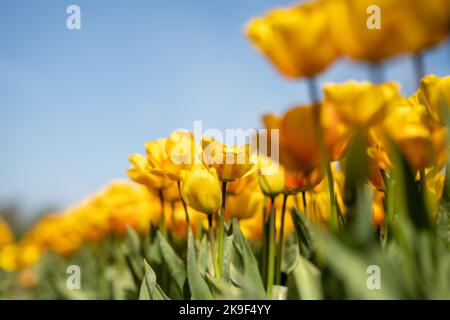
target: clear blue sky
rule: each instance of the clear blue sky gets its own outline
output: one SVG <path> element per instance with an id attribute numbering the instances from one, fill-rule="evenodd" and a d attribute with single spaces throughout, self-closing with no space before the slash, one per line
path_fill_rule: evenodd
<path id="1" fill-rule="evenodd" d="M 26 213 L 47 205 L 63 206 L 80 200 L 112 179 L 125 177 L 129 154 L 143 151 L 145 141 L 165 136 L 176 128 L 193 129 L 193 120 L 203 120 L 205 128 L 245 128 L 260 127 L 260 115 L 268 111 L 281 112 L 293 104 L 308 102 L 304 81 L 289 82 L 279 76 L 264 59 L 252 48 L 243 35 L 243 25 L 253 16 L 262 14 L 271 8 L 294 2 L 279 0 L 229 0 L 223 1 L 201 0 L 184 1 L 142 0 L 77 0 L 71 1 L 43 0 L 37 1 L 1 0 L 0 8 L 0 202 L 19 201 Z M 415 91 L 415 82 L 410 59 L 404 58 L 388 62 L 385 76 L 402 83 L 406 94 Z M 319 78 L 320 82 L 367 78 L 367 67 L 340 61 Z M 450 74 L 450 48 L 448 44 L 430 52 L 426 58 L 427 72 L 441 75 Z M 66 30 L 66 7 L 74 3 L 81 7 L 82 30 Z"/>

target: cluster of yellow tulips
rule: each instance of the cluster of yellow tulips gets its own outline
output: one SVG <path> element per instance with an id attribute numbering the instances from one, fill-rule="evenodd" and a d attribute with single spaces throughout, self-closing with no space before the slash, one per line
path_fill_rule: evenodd
<path id="1" fill-rule="evenodd" d="M 281 271 L 286 239 L 295 228 L 290 213 L 294 208 L 319 229 L 334 232 L 344 228 L 353 207 L 355 194 L 349 193 L 349 171 L 355 169 L 349 153 L 360 142 L 364 150 L 359 161 L 367 170 L 360 173 L 362 183 L 374 193 L 371 209 L 373 229 L 386 234 L 387 182 L 392 181 L 396 152 L 401 154 L 417 183 L 421 193 L 430 203 L 429 213 L 435 218 L 444 188 L 449 149 L 447 128 L 450 122 L 450 76 L 442 77 L 424 74 L 420 52 L 445 40 L 450 31 L 450 0 L 316 0 L 270 11 L 265 17 L 251 19 L 246 28 L 247 37 L 271 62 L 282 75 L 291 79 L 308 78 L 311 104 L 292 107 L 281 115 L 269 113 L 261 117 L 268 134 L 257 133 L 254 139 L 259 147 L 264 140 L 279 154 L 278 159 L 248 145 L 227 145 L 208 136 L 196 137 L 192 132 L 176 130 L 166 138 L 146 142 L 145 155 L 134 154 L 129 157 L 131 167 L 126 171 L 132 182 L 116 181 L 80 204 L 43 219 L 16 244 L 5 222 L 0 221 L 0 268 L 7 270 L 21 269 L 36 263 L 41 255 L 49 250 L 64 256 L 72 255 L 83 244 L 101 241 L 111 235 L 124 235 L 130 226 L 142 235 L 157 227 L 165 239 L 187 238 L 191 231 L 199 240 L 205 233 L 208 238 L 214 274 L 220 280 L 224 271 L 224 239 L 232 219 L 238 219 L 240 228 L 246 238 L 263 244 L 261 260 L 264 264 L 262 276 L 268 296 L 272 297 L 274 285 L 281 285 Z M 418 77 L 417 91 L 409 97 L 401 96 L 400 84 L 373 77 L 372 81 L 328 83 L 319 91 L 313 78 L 341 56 L 369 63 L 379 69 L 382 60 L 404 53 L 415 55 Z M 381 10 L 381 28 L 372 29 L 367 27 L 368 7 L 374 5 Z M 275 133 L 278 139 L 271 139 Z"/>
<path id="2" fill-rule="evenodd" d="M 355 60 L 367 62 L 374 64 L 396 55 L 408 53 L 418 54 L 425 49 L 439 44 L 448 36 L 450 20 L 450 3 L 446 0 L 432 0 L 428 1 L 414 0 L 317 0 L 299 4 L 291 7 L 271 10 L 265 17 L 252 19 L 246 29 L 247 35 L 257 48 L 263 52 L 283 75 L 289 78 L 312 77 L 323 71 L 340 56 L 345 56 Z M 374 29 L 369 25 L 372 19 L 379 19 L 379 28 Z M 372 13 L 370 8 L 378 8 Z"/>
<path id="3" fill-rule="evenodd" d="M 15 244 L 13 236 L 8 236 L 10 232 L 5 223 L 0 223 L 0 267 L 7 270 L 13 270 L 25 268 L 37 262 L 42 254 L 48 251 L 55 252 L 63 256 L 68 256 L 74 253 L 84 243 L 99 241 L 111 234 L 123 235 L 127 225 L 141 232 L 147 232 L 151 223 L 159 223 L 160 213 L 159 203 L 152 198 L 152 194 L 148 193 L 146 189 L 138 185 L 125 181 L 118 180 L 111 183 L 105 188 L 78 205 L 68 208 L 62 212 L 55 213 L 45 217 L 40 221 Z"/>

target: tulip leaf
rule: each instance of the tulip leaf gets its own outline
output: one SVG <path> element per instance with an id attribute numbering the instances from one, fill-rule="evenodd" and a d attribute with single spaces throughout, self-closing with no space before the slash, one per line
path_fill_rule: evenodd
<path id="1" fill-rule="evenodd" d="M 222 272 L 222 279 L 226 281 L 230 281 L 230 268 L 231 258 L 233 246 L 233 230 L 231 226 L 226 226 L 225 229 L 226 231 L 224 235 L 223 244 L 223 251 Z"/>
<path id="2" fill-rule="evenodd" d="M 148 294 L 151 300 L 167 300 L 168 298 L 163 291 L 159 286 L 156 281 L 156 275 L 154 271 L 151 267 L 147 262 L 148 261 L 144 260 L 145 277 L 145 281 L 148 292 Z"/>
<path id="3" fill-rule="evenodd" d="M 208 283 L 210 287 L 215 299 L 221 299 L 234 300 L 242 298 L 242 290 L 232 285 L 232 284 L 221 279 L 216 278 L 207 273 L 205 276 Z"/>
<path id="4" fill-rule="evenodd" d="M 396 197 L 399 199 L 402 211 L 406 213 L 411 221 L 418 230 L 429 230 L 433 227 L 424 201 L 424 198 L 419 189 L 419 187 L 415 180 L 415 177 L 405 157 L 400 152 L 396 145 L 392 144 L 391 148 L 393 151 L 394 157 L 396 164 L 396 168 L 394 171 L 396 183 Z"/>
<path id="5" fill-rule="evenodd" d="M 287 291 L 289 289 L 285 286 L 278 285 L 274 285 L 273 287 L 272 300 L 286 300 L 287 298 Z"/>
<path id="6" fill-rule="evenodd" d="M 145 278 L 143 279 L 142 279 L 140 288 L 139 293 L 139 300 L 150 300 L 150 297 L 149 292 L 147 287 Z"/>
<path id="7" fill-rule="evenodd" d="M 186 268 L 185 264 L 181 258 L 177 255 L 171 246 L 158 230 L 156 235 L 160 248 L 160 252 L 172 278 L 174 279 L 176 286 L 179 292 L 181 296 L 183 291 L 183 287 L 186 277 Z"/>
<path id="8" fill-rule="evenodd" d="M 318 300 L 323 298 L 322 286 L 321 281 L 321 274 L 320 270 L 305 258 L 303 256 L 299 256 L 298 262 L 296 266 L 288 278 L 288 291 L 287 295 L 288 299 Z"/>
<path id="9" fill-rule="evenodd" d="M 244 285 L 242 282 L 242 278 L 246 279 L 245 281 L 251 284 L 255 291 L 261 293 L 265 292 L 261 277 L 259 271 L 257 260 L 254 255 L 249 245 L 243 235 L 240 229 L 239 224 L 237 219 L 234 219 L 232 223 L 233 232 L 234 238 L 233 242 L 235 250 L 234 252 L 238 254 L 240 263 L 236 264 L 241 270 L 237 270 L 242 277 L 238 277 L 237 282 L 241 282 L 240 285 Z"/>
<path id="10" fill-rule="evenodd" d="M 346 298 L 355 299 L 399 299 L 402 295 L 404 289 L 401 281 L 403 277 L 402 273 L 396 264 L 392 264 L 384 257 L 380 247 L 367 248 L 364 250 L 360 250 L 347 246 L 336 236 L 329 234 L 319 240 L 325 242 L 319 247 L 324 249 L 327 263 L 330 269 L 334 275 L 345 284 Z M 379 289 L 375 286 L 379 284 Z"/>
<path id="11" fill-rule="evenodd" d="M 207 283 L 200 273 L 199 268 L 197 263 L 195 245 L 191 227 L 190 226 L 188 233 L 187 263 L 187 275 L 188 283 L 192 300 L 205 300 L 213 298 L 212 294 Z"/>
<path id="12" fill-rule="evenodd" d="M 307 218 L 294 207 L 291 212 L 292 217 L 295 227 L 298 239 L 299 250 L 302 255 L 309 258 L 314 255 L 315 251 L 315 239 L 316 237 L 314 233 L 313 227 Z"/>
<path id="13" fill-rule="evenodd" d="M 211 257 L 209 243 L 206 235 L 204 235 L 200 242 L 199 248 L 198 251 L 198 258 L 199 270 L 201 274 L 205 274 L 207 272 L 211 270 L 213 270 L 213 262 Z"/>

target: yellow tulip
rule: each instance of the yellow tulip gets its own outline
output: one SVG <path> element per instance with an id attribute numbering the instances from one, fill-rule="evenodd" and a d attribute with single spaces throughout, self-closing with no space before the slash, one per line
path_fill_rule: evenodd
<path id="1" fill-rule="evenodd" d="M 405 5 L 410 6 L 412 15 L 415 19 L 411 23 L 415 28 L 409 31 L 415 33 L 417 41 L 411 44 L 410 50 L 414 52 L 418 52 L 424 49 L 435 45 L 443 41 L 448 36 L 450 29 L 450 1 L 446 0 L 430 0 L 426 1 L 420 0 L 403 0 Z"/>
<path id="2" fill-rule="evenodd" d="M 234 181 L 250 173 L 251 169 L 255 166 L 251 158 L 250 150 L 250 146 L 247 144 L 243 146 L 228 146 L 217 141 L 206 135 L 202 137 L 202 146 L 203 150 L 202 157 L 203 164 L 208 168 L 213 168 L 215 169 L 220 180 L 226 182 Z"/>
<path id="3" fill-rule="evenodd" d="M 313 105 L 294 107 L 287 111 L 282 118 L 280 125 L 280 148 L 285 148 L 287 152 L 280 152 L 280 162 L 288 169 L 301 171 L 304 170 L 308 171 L 316 168 L 321 165 L 318 131 L 319 130 Z"/>
<path id="4" fill-rule="evenodd" d="M 281 74 L 289 78 L 298 78 L 303 76 L 310 77 L 325 70 L 338 56 L 338 52 L 334 44 L 331 40 L 328 23 L 323 4 L 318 1 L 301 4 L 288 8 L 275 9 L 268 13 L 266 17 L 253 19 L 248 24 L 246 28 L 246 34 L 253 44 L 263 53 L 268 57 Z"/>
<path id="5" fill-rule="evenodd" d="M 150 141 L 146 143 L 147 156 L 151 167 L 154 171 L 167 176 L 176 181 L 180 181 L 180 175 L 182 170 L 189 170 L 198 162 L 196 158 L 197 147 L 196 148 L 194 135 L 190 132 L 178 130 L 171 133 L 167 139 L 159 139 L 155 141 Z"/>
<path id="6" fill-rule="evenodd" d="M 320 183 L 323 179 L 322 171 L 317 168 L 310 171 L 301 171 L 285 170 L 285 190 L 284 192 L 288 194 L 311 190 Z"/>
<path id="7" fill-rule="evenodd" d="M 423 169 L 432 164 L 433 158 L 433 144 L 431 132 L 425 125 L 420 113 L 409 105 L 398 105 L 393 109 L 385 120 L 384 125 L 389 135 L 398 145 L 402 153 L 404 154 L 413 170 Z"/>
<path id="8" fill-rule="evenodd" d="M 270 197 L 274 197 L 281 193 L 285 190 L 285 175 L 284 168 L 279 164 L 269 158 L 263 157 L 259 157 L 258 161 L 259 175 L 259 182 L 261 190 L 264 194 Z"/>
<path id="9" fill-rule="evenodd" d="M 222 204 L 222 195 L 220 183 L 218 179 L 217 174 L 214 168 L 210 168 L 209 170 L 203 169 L 198 169 L 191 171 L 182 171 L 181 176 L 181 193 L 184 200 L 188 205 L 198 211 L 205 213 L 209 215 L 215 213 Z"/>
<path id="10" fill-rule="evenodd" d="M 264 196 L 260 190 L 246 190 L 241 193 L 236 195 L 231 195 L 227 197 L 226 214 L 227 218 L 231 217 L 235 217 L 239 219 L 247 219 L 252 217 L 259 212 L 263 210 L 264 200 Z"/>
<path id="11" fill-rule="evenodd" d="M 0 270 L 2 269 L 8 271 L 15 271 L 18 267 L 17 258 L 19 247 L 15 244 L 11 243 L 1 247 L 0 250 Z"/>
<path id="12" fill-rule="evenodd" d="M 167 228 L 176 235 L 180 237 L 186 237 L 188 230 L 186 222 L 186 215 L 182 203 L 178 201 L 179 202 L 173 203 L 172 211 L 166 211 L 172 213 L 166 216 L 167 224 Z M 192 228 L 194 234 L 197 234 L 200 229 L 201 229 L 206 217 L 203 213 L 195 210 L 190 206 L 188 210 L 189 214 L 189 221 Z"/>
<path id="13" fill-rule="evenodd" d="M 441 78 L 433 75 L 429 75 L 424 77 L 421 81 L 420 87 L 416 93 L 417 99 L 418 102 L 426 107 L 427 112 L 428 112 L 433 120 L 439 123 L 443 123 L 443 111 L 449 112 L 450 108 L 450 76 L 448 76 Z"/>
<path id="14" fill-rule="evenodd" d="M 415 0 L 324 0 L 325 6 L 329 21 L 332 38 L 342 53 L 354 59 L 375 62 L 406 52 L 418 52 L 441 41 L 448 32 L 448 11 L 444 11 L 449 7 L 444 4 L 445 0 L 433 0 L 429 1 Z M 371 22 L 376 21 L 380 22 L 379 27 Z M 372 8 L 379 9 L 379 11 L 367 11 Z"/>
<path id="15" fill-rule="evenodd" d="M 161 190 L 169 186 L 172 182 L 166 176 L 159 174 L 154 173 L 149 166 L 147 158 L 139 154 L 132 154 L 129 159 L 133 167 L 127 170 L 128 176 L 134 181 L 144 185 L 151 189 Z"/>
<path id="16" fill-rule="evenodd" d="M 346 124 L 351 127 L 365 128 L 380 122 L 384 117 L 389 105 L 398 98 L 399 90 L 399 85 L 395 83 L 391 82 L 376 85 L 366 81 L 362 82 L 349 81 L 342 84 L 335 84 L 329 83 L 324 86 L 324 91 L 325 97 L 324 104 L 331 104 L 339 114 L 339 118 Z"/>
<path id="17" fill-rule="evenodd" d="M 4 220 L 0 218 L 0 248 L 3 246 L 11 243 L 14 242 L 14 236 L 8 225 Z"/>
<path id="18" fill-rule="evenodd" d="M 384 222 L 385 217 L 384 206 L 384 201 L 385 193 L 381 191 L 376 191 L 374 197 L 372 207 L 372 224 L 377 228 L 379 228 Z"/>

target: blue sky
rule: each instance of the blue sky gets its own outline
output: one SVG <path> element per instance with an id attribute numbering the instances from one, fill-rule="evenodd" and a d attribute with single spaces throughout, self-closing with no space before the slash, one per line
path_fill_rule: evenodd
<path id="1" fill-rule="evenodd" d="M 279 0 L 230 0 L 222 1 L 200 0 L 185 1 L 141 0 L 126 1 L 86 0 L 67 1 L 45 0 L 36 1 L 2 0 L 0 6 L 0 202 L 18 201 L 26 214 L 46 205 L 64 206 L 79 201 L 112 179 L 125 177 L 129 154 L 143 151 L 145 141 L 165 136 L 176 128 L 193 129 L 194 120 L 202 120 L 205 128 L 251 128 L 260 126 L 260 115 L 268 111 L 281 112 L 292 105 L 308 101 L 304 81 L 288 81 L 280 77 L 260 54 L 255 51 L 244 37 L 242 29 L 250 17 L 262 14 L 271 8 L 294 2 Z M 405 95 L 415 91 L 415 79 L 410 58 L 404 57 L 386 63 L 386 78 L 402 82 Z M 368 78 L 367 66 L 340 61 L 318 78 L 320 82 Z M 426 57 L 426 72 L 441 75 L 450 74 L 450 47 L 448 43 L 429 52 Z M 65 25 L 67 16 L 66 9 L 72 3 L 81 7 L 81 30 L 68 30 Z"/>

